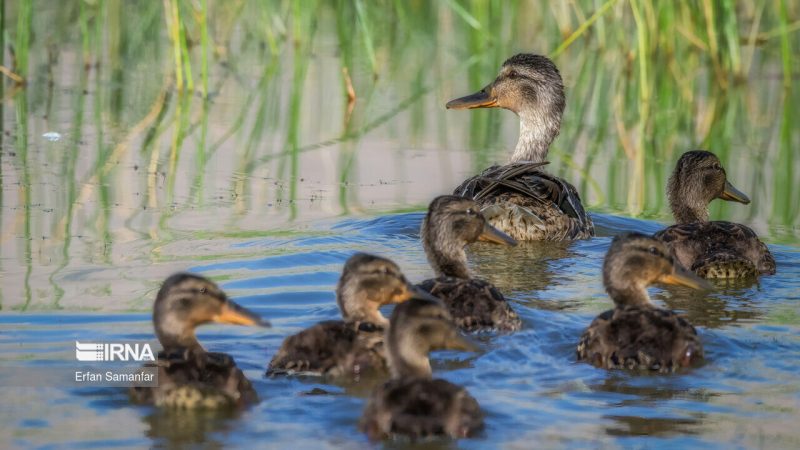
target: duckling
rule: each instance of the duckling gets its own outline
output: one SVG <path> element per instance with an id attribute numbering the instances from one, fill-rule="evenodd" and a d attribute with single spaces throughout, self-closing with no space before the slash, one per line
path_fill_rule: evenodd
<path id="1" fill-rule="evenodd" d="M 655 237 L 668 245 L 682 264 L 703 278 L 713 279 L 754 277 L 763 274 L 775 274 L 776 262 L 769 250 L 752 229 L 744 225 L 725 221 L 709 221 L 708 205 L 714 198 L 746 204 L 750 204 L 750 199 L 727 180 L 725 171 L 716 155 L 708 151 L 696 150 L 684 153 L 679 160 L 668 182 L 667 193 L 670 206 L 677 224 L 656 233 Z"/>
<path id="2" fill-rule="evenodd" d="M 237 366 L 233 358 L 227 354 L 206 352 L 197 339 L 195 332 L 196 326 L 212 322 L 252 326 L 270 326 L 254 313 L 229 300 L 225 293 L 213 282 L 201 276 L 187 273 L 178 273 L 167 278 L 158 292 L 154 305 L 153 320 L 156 335 L 163 348 L 153 365 L 158 369 L 158 385 L 154 387 L 134 387 L 129 390 L 134 402 L 181 409 L 219 409 L 258 402 L 258 397 L 251 383 Z"/>
<path id="3" fill-rule="evenodd" d="M 421 227 L 421 235 L 424 249 L 428 260 L 438 277 L 418 284 L 421 289 L 442 300 L 449 310 L 457 326 L 466 331 L 490 330 L 515 331 L 521 329 L 521 320 L 500 292 L 488 281 L 471 278 L 467 265 L 467 260 L 464 247 L 479 240 L 513 246 L 518 244 L 514 239 L 490 225 L 478 209 L 476 202 L 467 198 L 446 195 L 435 198 L 430 205 Z"/>
<path id="4" fill-rule="evenodd" d="M 559 133 L 565 104 L 564 86 L 559 71 L 553 62 L 545 56 L 530 54 L 517 54 L 504 62 L 496 79 L 479 92 L 450 101 L 446 104 L 447 109 L 505 108 L 517 114 L 520 120 L 520 132 L 518 142 L 508 164 L 489 167 L 480 174 L 465 181 L 455 190 L 454 194 L 471 198 L 478 202 L 484 214 L 493 226 L 518 240 L 567 240 L 588 238 L 594 235 L 593 222 L 585 210 L 575 187 L 567 181 L 542 171 L 550 145 Z"/>
<path id="5" fill-rule="evenodd" d="M 646 287 L 657 282 L 682 285 L 698 289 L 710 289 L 708 283 L 689 272 L 673 259 L 666 245 L 654 238 L 637 233 L 632 233 L 615 237 L 605 258 L 603 266 L 603 284 L 616 307 L 599 315 L 584 332 L 577 347 L 578 359 L 606 369 L 622 368 L 655 371 L 665 373 L 690 365 L 703 358 L 703 348 L 695 329 L 687 320 L 671 311 L 660 308 L 651 303 Z"/>
<path id="6" fill-rule="evenodd" d="M 444 305 L 439 301 L 415 298 L 396 307 L 391 316 L 391 321 L 386 337 L 391 375 L 391 379 L 374 390 L 369 399 L 359 424 L 360 429 L 372 439 L 377 440 L 393 435 L 405 435 L 413 439 L 432 436 L 446 436 L 457 438 L 472 436 L 483 428 L 483 414 L 478 403 L 464 388 L 442 379 L 433 379 L 429 358 L 430 351 L 445 349 L 475 351 L 475 347 L 460 335 Z"/>
<path id="7" fill-rule="evenodd" d="M 299 373 L 327 376 L 332 378 L 351 377 L 358 379 L 367 372 L 379 374 L 388 372 L 383 344 L 383 332 L 389 321 L 378 311 L 380 306 L 407 301 L 419 290 L 409 283 L 397 265 L 389 259 L 358 252 L 347 260 L 336 289 L 336 296 L 343 320 L 322 322 L 285 339 L 280 348 L 269 364 L 267 375 Z"/>

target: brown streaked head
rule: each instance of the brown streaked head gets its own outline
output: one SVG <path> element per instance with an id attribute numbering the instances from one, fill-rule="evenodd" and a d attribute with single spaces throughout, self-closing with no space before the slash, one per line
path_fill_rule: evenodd
<path id="1" fill-rule="evenodd" d="M 343 316 L 346 321 L 363 321 L 383 326 L 389 322 L 380 313 L 378 308 L 384 305 L 404 302 L 418 294 L 418 289 L 407 280 L 398 266 L 389 259 L 374 255 L 363 253 L 356 253 L 348 259 L 345 265 L 336 290 L 338 304 Z"/>
<path id="2" fill-rule="evenodd" d="M 603 281 L 607 291 L 617 306 L 650 304 L 646 289 L 649 285 L 657 283 L 681 285 L 695 289 L 712 290 L 711 284 L 683 268 L 664 243 L 649 236 L 637 233 L 628 233 L 614 238 L 605 258 L 603 268 Z"/>
<path id="3" fill-rule="evenodd" d="M 689 223 L 697 221 L 708 221 L 708 204 L 713 200 L 718 198 L 723 200 L 749 204 L 750 200 L 747 195 L 735 188 L 727 179 L 726 172 L 717 156 L 710 152 L 702 150 L 692 150 L 684 153 L 678 161 L 667 185 L 667 195 L 676 223 Z"/>
<path id="4" fill-rule="evenodd" d="M 256 314 L 229 300 L 225 293 L 213 282 L 201 276 L 187 273 L 177 273 L 166 279 L 159 290 L 154 304 L 153 319 L 156 334 L 165 350 L 180 348 L 201 348 L 195 336 L 196 326 L 213 322 L 229 324 L 253 326 L 269 326 L 269 323 Z"/>

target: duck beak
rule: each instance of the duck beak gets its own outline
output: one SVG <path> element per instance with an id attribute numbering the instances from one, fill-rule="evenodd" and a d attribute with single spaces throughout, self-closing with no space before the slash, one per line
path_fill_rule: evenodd
<path id="1" fill-rule="evenodd" d="M 675 265 L 672 274 L 664 275 L 659 278 L 659 281 L 666 284 L 679 285 L 699 290 L 704 290 L 709 291 L 713 290 L 713 286 L 710 283 L 691 272 L 679 265 Z"/>
<path id="2" fill-rule="evenodd" d="M 497 99 L 493 94 L 489 94 L 492 90 L 490 85 L 480 91 L 473 94 L 469 95 L 449 101 L 446 105 L 446 109 L 464 109 L 489 108 L 498 107 Z"/>
<path id="3" fill-rule="evenodd" d="M 497 229 L 491 225 L 487 221 L 484 225 L 483 230 L 478 239 L 479 241 L 490 242 L 503 245 L 512 246 L 517 246 L 517 241 L 510 236 Z"/>
<path id="4" fill-rule="evenodd" d="M 723 192 L 718 198 L 728 201 L 733 201 L 745 204 L 749 204 L 750 200 L 748 196 L 733 186 L 730 182 L 726 180 Z"/>
<path id="5" fill-rule="evenodd" d="M 229 300 L 227 300 L 224 304 L 219 314 L 212 317 L 212 322 L 237 325 L 271 327 L 270 323 L 255 313 Z"/>

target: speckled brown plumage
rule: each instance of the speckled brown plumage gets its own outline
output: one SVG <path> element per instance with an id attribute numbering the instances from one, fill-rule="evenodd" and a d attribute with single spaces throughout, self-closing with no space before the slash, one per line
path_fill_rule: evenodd
<path id="1" fill-rule="evenodd" d="M 492 166 L 480 174 L 467 180 L 453 192 L 457 195 L 475 199 L 488 221 L 495 227 L 518 240 L 568 240 L 588 238 L 594 235 L 594 227 L 591 219 L 584 209 L 577 191 L 571 184 L 562 179 L 549 174 L 541 170 L 541 166 L 547 163 L 513 163 L 503 166 Z"/>
<path id="2" fill-rule="evenodd" d="M 379 311 L 379 306 L 406 301 L 419 290 L 409 283 L 396 264 L 389 259 L 358 252 L 346 262 L 336 290 L 337 302 L 344 320 L 322 322 L 286 338 L 269 363 L 267 375 L 299 374 L 324 376 L 358 381 L 364 375 L 372 374 L 381 375 L 387 372 L 386 356 L 383 347 L 383 331 L 388 322 Z"/>
<path id="3" fill-rule="evenodd" d="M 517 114 L 520 120 L 520 135 L 509 164 L 494 166 L 467 180 L 454 190 L 454 194 L 475 199 L 492 225 L 518 240 L 566 240 L 586 238 L 595 235 L 592 220 L 585 211 L 575 187 L 566 181 L 542 170 L 550 145 L 559 133 L 565 102 L 564 86 L 559 71 L 552 61 L 542 55 L 518 54 L 505 61 L 494 81 L 477 93 L 450 101 L 446 107 L 453 109 L 491 108 L 496 107 L 507 109 Z"/>
<path id="4" fill-rule="evenodd" d="M 383 346 L 383 329 L 368 323 L 359 324 L 340 321 L 326 321 L 317 324 L 286 339 L 269 364 L 267 375 L 294 373 L 308 373 L 336 378 L 345 378 L 357 380 L 363 375 L 374 374 L 378 375 L 388 373 L 385 352 Z"/>
<path id="5" fill-rule="evenodd" d="M 577 358 L 606 369 L 628 369 L 666 373 L 688 366 L 703 359 L 703 348 L 695 328 L 684 318 L 671 311 L 660 308 L 651 303 L 646 288 L 651 284 L 658 282 L 683 285 L 704 290 L 710 287 L 706 282 L 687 271 L 674 259 L 665 245 L 656 239 L 636 233 L 632 233 L 614 238 L 603 264 L 603 283 L 615 304 L 615 308 L 605 312 L 594 319 L 582 335 L 577 348 Z"/>
<path id="6" fill-rule="evenodd" d="M 685 266 L 702 277 L 712 279 L 720 279 L 753 277 L 763 274 L 773 275 L 776 271 L 776 262 L 770 251 L 753 230 L 744 225 L 725 221 L 713 221 L 709 222 L 696 222 L 671 226 L 653 235 L 670 246 L 678 260 Z"/>
<path id="7" fill-rule="evenodd" d="M 607 369 L 625 369 L 664 372 L 671 372 L 681 367 L 686 367 L 703 358 L 703 350 L 695 328 L 683 318 L 670 311 L 654 307 L 627 306 L 607 311 L 595 318 L 587 330 L 583 333 L 577 348 L 578 358 Z"/>
<path id="8" fill-rule="evenodd" d="M 158 368 L 158 388 L 137 387 L 131 388 L 130 393 L 133 400 L 138 403 L 152 404 L 156 406 L 180 409 L 220 409 L 241 406 L 257 402 L 258 397 L 251 383 L 236 365 L 232 357 L 223 353 L 207 353 L 193 354 L 187 351 L 174 351 L 169 353 L 160 352 L 155 363 L 149 365 Z"/>
<path id="9" fill-rule="evenodd" d="M 775 274 L 776 264 L 774 258 L 765 244 L 761 242 L 755 232 L 745 225 L 722 221 L 709 221 L 708 204 L 716 198 L 748 204 L 751 200 L 727 180 L 726 172 L 716 155 L 708 151 L 697 150 L 684 153 L 679 160 L 668 182 L 667 193 L 671 209 L 677 223 L 653 235 L 667 244 L 681 263 L 702 277 L 722 279 L 754 277 L 763 274 Z"/>
<path id="10" fill-rule="evenodd" d="M 466 331 L 496 330 L 501 331 L 518 331 L 522 325 L 521 319 L 508 303 L 502 294 L 488 281 L 476 279 L 464 279 L 452 277 L 440 277 L 424 281 L 418 285 L 421 289 L 442 300 L 449 310 L 455 324 L 460 328 Z"/>
<path id="11" fill-rule="evenodd" d="M 474 345 L 462 337 L 452 322 L 448 311 L 438 300 L 414 299 L 397 306 L 393 312 L 386 340 L 392 379 L 377 387 L 370 396 L 358 427 L 372 439 L 382 439 L 396 435 L 403 435 L 413 439 L 434 436 L 445 436 L 456 438 L 473 436 L 483 428 L 483 414 L 478 403 L 464 388 L 442 379 L 433 379 L 428 355 L 431 351 L 441 349 L 464 350 L 475 350 Z"/>
<path id="12" fill-rule="evenodd" d="M 517 245 L 513 240 L 489 225 L 474 201 L 456 196 L 439 196 L 432 201 L 421 227 L 421 237 L 427 258 L 437 277 L 424 281 L 418 285 L 421 289 L 441 299 L 447 307 L 456 324 L 465 331 L 495 330 L 504 331 L 515 331 L 521 328 L 522 322 L 503 295 L 488 281 L 472 278 L 469 272 L 464 247 L 479 240 L 487 240 L 508 245 Z"/>
<path id="13" fill-rule="evenodd" d="M 229 300 L 223 291 L 214 283 L 200 276 L 186 273 L 179 273 L 168 278 L 163 284 L 157 295 L 154 305 L 153 320 L 156 334 L 164 350 L 159 353 L 155 362 L 145 365 L 158 368 L 158 385 L 154 387 L 134 387 L 129 390 L 132 401 L 161 407 L 181 409 L 218 409 L 243 406 L 258 401 L 258 397 L 250 382 L 236 365 L 234 359 L 227 354 L 206 352 L 196 338 L 195 327 L 211 322 L 245 325 L 269 325 L 255 314 Z"/>
<path id="14" fill-rule="evenodd" d="M 401 434 L 415 439 L 436 436 L 448 436 L 452 438 L 465 438 L 476 434 L 483 427 L 483 414 L 478 403 L 464 388 L 442 379 L 411 378 L 391 380 L 379 387 L 371 397 L 363 415 L 361 429 L 372 439 L 381 439 L 392 434 Z"/>

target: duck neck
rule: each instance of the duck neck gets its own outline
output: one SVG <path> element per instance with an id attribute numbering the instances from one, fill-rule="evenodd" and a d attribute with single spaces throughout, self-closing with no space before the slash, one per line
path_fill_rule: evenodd
<path id="1" fill-rule="evenodd" d="M 694 187 L 681 183 L 674 175 L 668 182 L 668 201 L 674 218 L 677 224 L 683 224 L 697 222 L 708 222 L 709 218 L 708 207 L 708 201 L 699 197 L 693 191 Z"/>
<path id="2" fill-rule="evenodd" d="M 519 113 L 520 125 L 520 130 L 518 142 L 514 152 L 511 158 L 511 162 L 532 162 L 537 163 L 545 161 L 551 144 L 559 132 L 560 126 L 560 117 L 555 117 L 537 113 L 532 111 L 523 111 Z"/>
<path id="3" fill-rule="evenodd" d="M 627 284 L 617 285 L 616 283 L 612 283 L 605 288 L 617 307 L 634 306 L 652 306 L 650 298 L 644 285 L 636 284 Z"/>
<path id="4" fill-rule="evenodd" d="M 396 379 L 407 378 L 432 378 L 432 371 L 428 356 L 428 352 L 420 348 L 414 340 L 414 336 L 401 336 L 399 342 L 394 342 L 394 346 L 390 344 L 388 360 L 392 378 Z"/>
<path id="5" fill-rule="evenodd" d="M 167 319 L 156 326 L 156 333 L 159 341 L 165 351 L 169 351 L 183 349 L 191 351 L 193 353 L 203 353 L 204 349 L 196 338 L 194 327 L 187 327 L 172 323 Z"/>
<path id="6" fill-rule="evenodd" d="M 467 264 L 467 259 L 463 244 L 456 239 L 441 230 L 431 229 L 427 216 L 422 225 L 423 231 L 423 247 L 430 265 L 434 270 L 438 277 L 453 277 L 465 279 L 469 279 L 470 275 Z"/>

